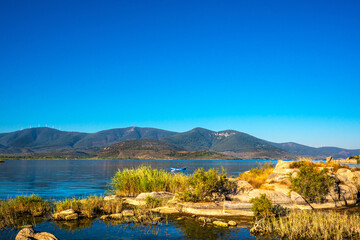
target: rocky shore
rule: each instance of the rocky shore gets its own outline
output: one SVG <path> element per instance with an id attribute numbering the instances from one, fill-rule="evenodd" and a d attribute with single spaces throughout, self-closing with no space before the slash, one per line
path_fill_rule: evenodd
<path id="1" fill-rule="evenodd" d="M 335 165 L 329 165 L 327 174 L 334 180 L 334 185 L 322 203 L 310 203 L 303 198 L 299 193 L 291 190 L 291 183 L 290 178 L 297 176 L 299 169 L 293 166 L 291 161 L 283 161 L 279 160 L 272 172 L 266 179 L 265 183 L 260 188 L 256 188 L 246 181 L 235 178 L 228 179 L 236 185 L 236 191 L 228 196 L 226 200 L 210 202 L 186 202 L 179 200 L 178 195 L 170 192 L 144 192 L 139 194 L 135 197 L 121 197 L 114 195 L 95 198 L 100 203 L 97 214 L 92 214 L 81 209 L 76 210 L 71 208 L 56 212 L 51 216 L 54 221 L 76 221 L 83 218 L 98 218 L 103 221 L 115 221 L 129 223 L 138 223 L 148 225 L 157 225 L 166 224 L 167 214 L 177 214 L 180 221 L 185 216 L 194 218 L 201 224 L 209 224 L 219 228 L 235 227 L 239 224 L 236 220 L 237 217 L 253 217 L 253 215 L 251 199 L 265 194 L 271 201 L 275 205 L 279 205 L 288 209 L 308 210 L 315 209 L 333 209 L 356 204 L 359 200 L 360 172 L 357 168 Z M 37 233 L 30 230 L 22 230 L 16 239 L 57 239 L 49 235 Z M 153 206 L 148 204 L 149 199 L 157 203 L 162 203 Z M 79 200 L 85 207 L 87 199 Z M 24 233 L 28 233 L 31 238 L 25 238 Z M 112 206 L 111 211 L 105 209 L 105 206 L 110 207 Z M 325 167 L 317 167 L 320 171 Z M 121 206 L 121 208 L 115 207 L 113 206 Z M 43 235 L 47 237 L 42 238 Z"/>

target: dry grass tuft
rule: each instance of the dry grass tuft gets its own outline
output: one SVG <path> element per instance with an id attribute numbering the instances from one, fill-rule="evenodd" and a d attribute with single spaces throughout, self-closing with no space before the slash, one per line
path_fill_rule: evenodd
<path id="1" fill-rule="evenodd" d="M 242 173 L 239 174 L 239 179 L 242 180 L 249 182 L 254 188 L 262 188 L 262 186 L 265 182 L 268 176 L 272 173 L 274 169 L 274 165 L 270 163 L 266 163 L 262 165 L 259 165 L 257 168 L 251 169 L 249 171 Z"/>
<path id="2" fill-rule="evenodd" d="M 283 238 L 291 240 L 300 239 L 360 239 L 360 215 L 352 215 L 345 213 L 341 213 L 332 211 L 328 212 L 308 211 L 302 211 L 291 211 L 287 216 L 278 218 L 274 217 L 264 219 L 259 223 L 264 232 L 268 234 L 277 235 L 281 238 Z"/>
<path id="3" fill-rule="evenodd" d="M 304 158 L 300 158 L 298 161 L 294 161 L 294 162 L 290 164 L 290 168 L 299 168 L 303 166 L 307 166 L 328 168 L 333 168 L 334 173 L 335 172 L 339 169 L 341 168 L 345 168 L 350 170 L 352 171 L 356 171 L 360 169 L 358 168 L 351 167 L 347 165 L 345 165 L 334 163 L 314 162 L 314 161 L 308 158 L 302 157 Z"/>

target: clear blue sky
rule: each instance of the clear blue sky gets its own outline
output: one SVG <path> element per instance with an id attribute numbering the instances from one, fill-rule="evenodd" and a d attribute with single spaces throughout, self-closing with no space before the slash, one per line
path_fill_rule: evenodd
<path id="1" fill-rule="evenodd" d="M 52 126 L 65 130 L 93 132 L 110 128 L 131 126 L 154 127 L 178 131 L 184 131 L 199 126 L 215 130 L 234 129 L 276 142 L 293 141 L 313 146 L 329 145 L 360 149 L 360 1 L 287 1 L 268 0 L 226 1 L 180 1 L 176 0 L 122 1 L 64 1 L 50 0 L 24 1 L 0 0 L 0 132 L 8 132 L 31 126 Z"/>

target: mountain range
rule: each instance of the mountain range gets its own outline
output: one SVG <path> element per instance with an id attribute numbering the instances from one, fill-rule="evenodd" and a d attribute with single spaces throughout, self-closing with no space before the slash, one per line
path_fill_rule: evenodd
<path id="1" fill-rule="evenodd" d="M 145 139 L 162 140 L 158 142 L 151 142 L 155 152 L 160 145 L 178 149 L 176 151 L 182 151 L 193 152 L 207 150 L 205 151 L 216 152 L 233 156 L 237 158 L 248 159 L 264 158 L 275 159 L 289 159 L 296 158 L 300 156 L 307 156 L 315 158 L 324 158 L 331 155 L 335 158 L 342 158 L 360 154 L 360 149 L 352 150 L 333 147 L 326 147 L 316 148 L 290 142 L 288 143 L 276 143 L 257 138 L 248 134 L 242 132 L 231 130 L 221 131 L 217 132 L 202 128 L 195 128 L 189 131 L 180 133 L 154 128 L 148 128 L 132 127 L 111 129 L 93 133 L 69 132 L 43 127 L 33 128 L 7 133 L 0 133 L 0 154 L 15 154 L 38 153 L 60 152 L 73 151 L 102 152 L 105 148 L 115 144 L 119 148 L 125 147 L 118 143 L 130 140 Z M 145 146 L 143 142 L 136 143 L 132 142 L 131 146 Z"/>

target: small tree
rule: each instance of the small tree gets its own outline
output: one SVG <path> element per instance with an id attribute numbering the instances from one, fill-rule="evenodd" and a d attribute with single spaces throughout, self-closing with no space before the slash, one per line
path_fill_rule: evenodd
<path id="1" fill-rule="evenodd" d="M 250 201 L 252 204 L 251 210 L 254 212 L 254 216 L 257 218 L 266 218 L 275 215 L 274 210 L 274 208 L 271 201 L 266 195 L 267 194 L 262 194 L 258 197 L 252 198 Z"/>
<path id="2" fill-rule="evenodd" d="M 309 165 L 303 165 L 295 178 L 291 178 L 291 189 L 296 192 L 297 192 L 309 202 L 315 202 L 319 203 L 324 201 L 326 196 L 329 192 L 334 183 L 334 179 L 327 175 L 328 169 L 326 168 L 322 169 L 321 171 L 314 167 Z"/>

